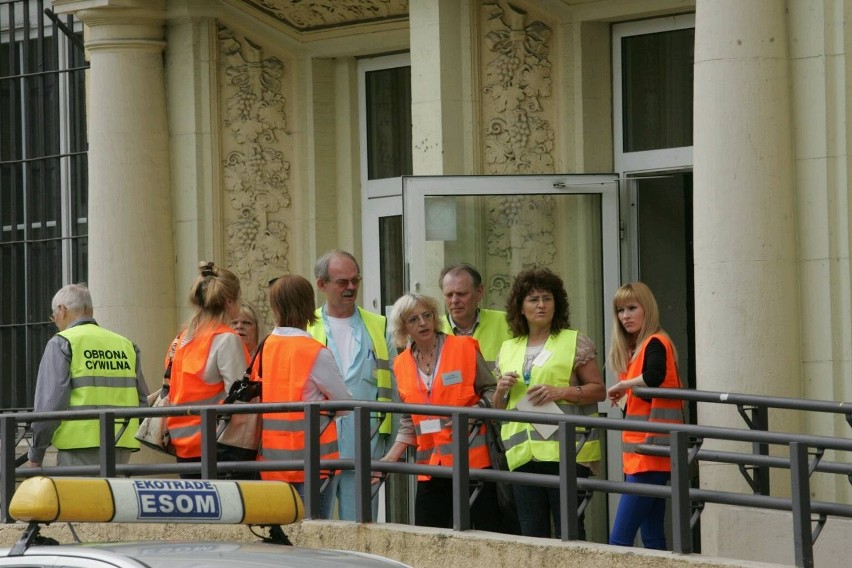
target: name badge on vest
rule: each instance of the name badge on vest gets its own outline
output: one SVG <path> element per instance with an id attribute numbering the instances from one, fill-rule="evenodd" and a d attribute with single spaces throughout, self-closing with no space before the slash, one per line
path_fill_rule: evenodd
<path id="1" fill-rule="evenodd" d="M 441 378 L 443 386 L 450 386 L 462 383 L 462 377 L 460 371 L 457 370 L 444 373 L 442 373 Z"/>
<path id="2" fill-rule="evenodd" d="M 426 434 L 430 434 L 440 432 L 442 428 L 441 424 L 441 420 L 437 418 L 427 419 L 420 422 L 420 428 L 422 433 Z"/>
<path id="3" fill-rule="evenodd" d="M 553 353 L 543 348 L 542 350 L 536 357 L 533 361 L 532 364 L 538 367 L 542 367 L 545 363 L 551 356 Z"/>

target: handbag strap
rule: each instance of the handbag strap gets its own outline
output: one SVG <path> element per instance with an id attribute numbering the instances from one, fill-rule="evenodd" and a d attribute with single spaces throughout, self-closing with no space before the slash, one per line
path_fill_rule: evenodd
<path id="1" fill-rule="evenodd" d="M 252 369 L 256 360 L 258 361 L 258 378 L 262 380 L 262 351 L 267 337 L 264 337 L 255 350 L 252 356 L 249 364 L 242 378 L 232 386 L 227 396 L 223 402 L 223 404 L 232 404 L 239 396 L 239 392 L 244 388 L 248 386 L 248 383 L 252 381 L 251 376 Z M 238 390 L 233 387 L 239 385 L 240 389 Z"/>
<path id="2" fill-rule="evenodd" d="M 247 380 L 250 380 L 252 369 L 256 360 L 258 360 L 258 378 L 262 380 L 263 369 L 262 358 L 262 352 L 266 339 L 270 336 L 266 335 L 260 342 L 252 355 L 251 360 L 243 377 Z"/>

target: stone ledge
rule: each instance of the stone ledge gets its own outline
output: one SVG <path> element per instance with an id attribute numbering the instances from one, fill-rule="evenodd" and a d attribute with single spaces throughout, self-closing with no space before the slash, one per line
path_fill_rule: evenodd
<path id="1" fill-rule="evenodd" d="M 516 568 L 520 566 L 545 566 L 552 567 L 581 565 L 585 568 L 686 568 L 690 567 L 715 568 L 747 567 L 752 568 L 778 568 L 777 564 L 713 558 L 699 555 L 678 555 L 668 552 L 619 548 L 595 543 L 563 542 L 556 540 L 502 535 L 477 531 L 459 533 L 448 530 L 393 524 L 363 524 L 341 521 L 311 521 L 283 527 L 295 545 L 310 548 L 332 548 L 365 552 L 391 558 L 418 568 L 476 567 L 501 568 Z M 247 527 L 235 525 L 123 524 L 75 523 L 74 528 L 83 541 L 170 540 L 201 540 L 253 542 L 259 540 Z M 66 522 L 45 527 L 41 533 L 65 543 L 74 541 Z M 23 531 L 24 525 L 19 523 L 12 525 L 0 525 L 0 544 L 9 545 L 15 542 Z"/>

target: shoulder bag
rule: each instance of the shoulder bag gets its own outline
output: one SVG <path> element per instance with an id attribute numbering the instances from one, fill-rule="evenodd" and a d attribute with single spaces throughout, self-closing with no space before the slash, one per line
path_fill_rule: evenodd
<path id="1" fill-rule="evenodd" d="M 142 420 L 135 435 L 136 439 L 142 444 L 154 450 L 175 456 L 175 450 L 172 444 L 167 426 L 167 416 L 159 416 L 148 416 Z M 148 404 L 153 408 L 169 406 L 169 384 L 172 366 L 171 356 L 163 376 L 162 388 L 148 397 Z"/>

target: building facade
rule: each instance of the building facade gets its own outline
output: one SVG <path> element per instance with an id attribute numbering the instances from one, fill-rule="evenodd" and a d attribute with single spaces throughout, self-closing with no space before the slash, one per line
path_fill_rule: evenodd
<path id="1" fill-rule="evenodd" d="M 88 156 L 87 271 L 99 321 L 138 342 L 152 387 L 160 373 L 160 357 L 190 311 L 185 300 L 199 260 L 213 260 L 240 275 L 244 298 L 265 309 L 266 282 L 286 271 L 310 276 L 314 259 L 329 248 L 347 248 L 363 259 L 365 307 L 380 311 L 407 287 L 436 293 L 437 270 L 448 261 L 467 260 L 484 269 L 487 304 L 500 307 L 514 272 L 533 263 L 551 266 L 567 280 L 574 324 L 594 338 L 604 361 L 612 293 L 619 283 L 640 278 L 651 283 L 681 354 L 681 373 L 692 388 L 838 401 L 852 400 L 852 307 L 849 250 L 852 244 L 847 115 L 852 83 L 846 81 L 852 2 L 836 0 L 492 0 L 53 0 L 53 10 L 83 22 L 88 69 L 86 78 Z M 711 555 L 789 562 L 787 516 L 708 506 L 702 517 L 702 550 Z M 847 422 L 783 412 L 772 417 L 772 429 L 848 437 Z M 700 485 L 707 488 L 747 487 L 734 465 L 701 466 Z M 743 427 L 735 409 L 699 407 L 692 420 L 708 425 Z M 815 482 L 816 498 L 849 503 L 851 485 Z M 848 545 L 827 528 L 816 553 L 849 554 Z M 759 543 L 739 535 L 756 525 L 767 528 Z M 790 486 L 783 474 L 772 475 L 773 495 Z"/>

